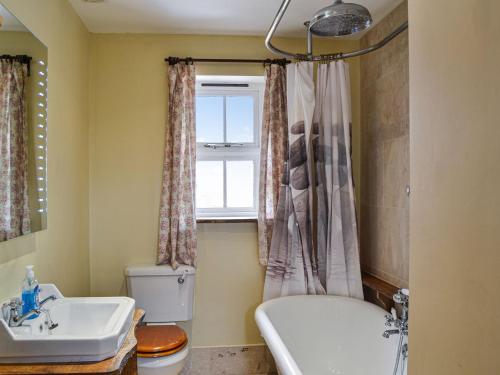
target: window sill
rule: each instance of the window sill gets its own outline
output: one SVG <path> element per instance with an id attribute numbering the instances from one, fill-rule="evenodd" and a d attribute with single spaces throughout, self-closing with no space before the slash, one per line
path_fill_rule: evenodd
<path id="1" fill-rule="evenodd" d="M 257 223 L 257 218 L 255 217 L 200 217 L 196 219 L 196 220 L 198 224 L 203 224 L 230 223 Z"/>

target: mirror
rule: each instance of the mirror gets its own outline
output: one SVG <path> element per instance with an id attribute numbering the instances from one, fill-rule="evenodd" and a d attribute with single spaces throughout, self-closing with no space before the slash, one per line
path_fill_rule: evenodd
<path id="1" fill-rule="evenodd" d="M 47 227 L 47 90 L 47 48 L 14 16 L 0 3 L 0 242 L 48 228 Z"/>

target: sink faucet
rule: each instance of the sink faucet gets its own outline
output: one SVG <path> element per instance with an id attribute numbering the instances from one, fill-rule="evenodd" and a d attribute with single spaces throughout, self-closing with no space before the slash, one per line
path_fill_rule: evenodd
<path id="1" fill-rule="evenodd" d="M 48 313 L 48 310 L 42 308 L 47 302 L 58 298 L 54 295 L 52 295 L 39 302 L 39 307 L 31 310 L 24 314 L 21 313 L 22 301 L 18 298 L 13 298 L 9 303 L 5 303 L 2 307 L 3 317 L 10 327 L 18 327 L 22 325 L 24 321 L 30 318 L 34 315 L 39 314 L 43 312 Z M 52 322 L 52 326 L 58 326 L 54 325 Z"/>
<path id="2" fill-rule="evenodd" d="M 57 299 L 58 298 L 54 295 L 51 295 L 47 297 L 46 298 L 39 302 L 39 308 L 42 308 L 44 304 L 50 301 L 53 301 Z"/>
<path id="3" fill-rule="evenodd" d="M 41 309 L 33 309 L 20 316 L 16 314 L 11 314 L 9 321 L 9 326 L 12 327 L 18 327 L 22 325 L 24 321 L 30 318 L 34 315 L 37 315 L 41 313 Z M 12 310 L 11 309 L 11 313 L 13 311 L 19 311 L 16 309 Z"/>

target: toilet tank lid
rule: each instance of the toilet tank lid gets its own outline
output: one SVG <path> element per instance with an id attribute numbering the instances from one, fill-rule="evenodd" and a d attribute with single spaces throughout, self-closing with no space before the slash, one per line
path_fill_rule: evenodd
<path id="1" fill-rule="evenodd" d="M 125 271 L 126 276 L 172 276 L 184 274 L 195 274 L 195 268 L 190 266 L 180 265 L 175 271 L 170 265 L 135 265 L 131 266 L 128 266 Z"/>

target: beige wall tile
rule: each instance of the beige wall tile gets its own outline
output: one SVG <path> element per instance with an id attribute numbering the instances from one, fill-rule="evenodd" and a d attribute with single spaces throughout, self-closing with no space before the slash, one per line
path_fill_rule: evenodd
<path id="1" fill-rule="evenodd" d="M 404 32 L 382 49 L 362 57 L 360 62 L 361 80 L 361 184 L 362 188 L 361 199 L 362 204 L 360 225 L 361 241 L 361 260 L 363 270 L 398 286 L 404 287 L 408 285 L 409 253 L 408 247 L 409 229 L 409 205 L 405 187 L 409 184 L 409 103 L 408 32 Z M 364 47 L 377 42 L 407 19 L 407 3 L 404 2 L 362 38 L 360 45 Z"/>
<path id="2" fill-rule="evenodd" d="M 406 193 L 406 188 L 409 184 L 409 137 L 405 136 L 385 141 L 383 145 L 383 181 L 384 185 L 383 192 L 383 205 L 386 207 L 405 208 L 409 209 L 409 199 Z"/>

